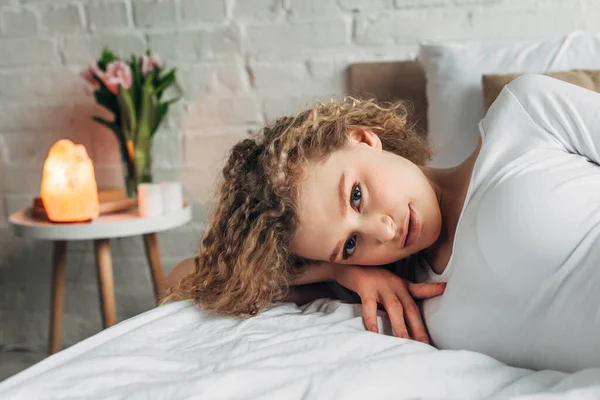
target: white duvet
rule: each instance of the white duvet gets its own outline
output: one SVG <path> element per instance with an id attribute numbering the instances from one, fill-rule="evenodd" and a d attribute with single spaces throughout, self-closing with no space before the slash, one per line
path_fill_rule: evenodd
<path id="1" fill-rule="evenodd" d="M 71 399 L 320 399 L 487 398 L 600 398 L 600 369 L 590 369 L 571 374 L 552 371 L 533 371 L 509 367 L 487 356 L 467 351 L 440 351 L 428 345 L 383 334 L 375 334 L 364 330 L 360 315 L 360 307 L 331 300 L 319 300 L 303 307 L 287 304 L 276 305 L 254 318 L 246 320 L 205 316 L 189 302 L 178 302 L 165 305 L 120 323 L 53 356 L 0 383 L 0 400 Z M 389 322 L 382 312 L 380 322 L 389 333 Z"/>

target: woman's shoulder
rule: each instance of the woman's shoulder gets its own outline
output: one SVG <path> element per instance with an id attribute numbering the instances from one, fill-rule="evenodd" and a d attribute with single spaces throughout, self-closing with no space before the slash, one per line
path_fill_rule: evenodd
<path id="1" fill-rule="evenodd" d="M 483 138 L 484 146 L 486 142 L 503 142 L 507 146 L 509 142 L 518 147 L 522 147 L 523 141 L 528 142 L 535 136 L 530 133 L 531 129 L 537 129 L 537 111 L 546 101 L 548 88 L 552 87 L 555 83 L 556 79 L 537 74 L 526 74 L 518 77 L 504 87 L 479 124 L 480 131 Z M 496 149 L 503 147 L 495 143 L 491 145 Z"/>
<path id="2" fill-rule="evenodd" d="M 195 258 L 187 258 L 178 263 L 176 266 L 171 269 L 165 278 L 165 284 L 167 288 L 177 285 L 183 278 L 194 271 L 195 263 Z"/>
<path id="3" fill-rule="evenodd" d="M 532 108 L 545 107 L 552 104 L 553 99 L 564 94 L 565 91 L 578 86 L 571 83 L 552 77 L 546 75 L 529 73 L 519 76 L 505 86 L 505 90 L 509 92 L 528 112 L 532 110 Z"/>
<path id="4" fill-rule="evenodd" d="M 548 84 L 552 85 L 554 81 L 558 80 L 542 74 L 527 73 L 519 76 L 506 85 L 512 92 L 535 92 L 542 89 Z"/>
<path id="5" fill-rule="evenodd" d="M 490 107 L 487 114 L 492 114 L 500 112 L 504 112 L 511 109 L 510 103 L 516 105 L 518 102 L 522 108 L 527 108 L 526 105 L 532 101 L 554 90 L 556 83 L 566 84 L 554 78 L 539 74 L 531 74 L 527 73 L 519 76 L 507 84 L 504 87 Z"/>

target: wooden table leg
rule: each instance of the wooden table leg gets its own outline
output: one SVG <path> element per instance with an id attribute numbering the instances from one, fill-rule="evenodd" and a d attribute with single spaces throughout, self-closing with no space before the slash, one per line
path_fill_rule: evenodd
<path id="1" fill-rule="evenodd" d="M 54 241 L 53 246 L 53 262 L 52 283 L 51 306 L 51 313 L 49 337 L 49 356 L 61 350 L 62 324 L 64 303 L 65 285 L 66 258 L 67 252 L 67 241 Z"/>
<path id="2" fill-rule="evenodd" d="M 99 285 L 101 307 L 102 311 L 103 323 L 104 329 L 116 324 L 116 311 L 115 304 L 114 283 L 110 244 L 109 239 L 98 239 L 94 241 Z"/>
<path id="3" fill-rule="evenodd" d="M 157 304 L 165 290 L 165 279 L 161 261 L 157 238 L 157 234 L 155 233 L 143 234 L 144 244 L 147 258 L 151 268 L 151 272 L 155 296 Z"/>

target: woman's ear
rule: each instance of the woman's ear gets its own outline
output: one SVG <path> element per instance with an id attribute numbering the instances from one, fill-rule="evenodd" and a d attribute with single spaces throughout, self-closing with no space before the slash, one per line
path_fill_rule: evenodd
<path id="1" fill-rule="evenodd" d="M 348 138 L 349 136 L 350 141 L 356 144 L 365 144 L 375 149 L 380 150 L 382 149 L 382 144 L 380 139 L 374 132 L 370 130 L 360 129 L 352 129 L 347 132 Z"/>

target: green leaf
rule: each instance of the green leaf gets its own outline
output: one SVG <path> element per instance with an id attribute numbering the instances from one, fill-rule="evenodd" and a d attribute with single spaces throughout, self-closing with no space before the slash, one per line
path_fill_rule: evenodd
<path id="1" fill-rule="evenodd" d="M 130 66 L 132 70 L 133 79 L 133 83 L 130 89 L 135 107 L 136 112 L 139 113 L 141 105 L 141 90 L 143 83 L 143 79 L 141 71 L 141 61 L 132 55 Z"/>
<path id="2" fill-rule="evenodd" d="M 174 84 L 177 91 L 177 95 L 170 99 L 165 101 L 162 102 L 170 105 L 180 100 L 183 94 L 183 93 L 178 83 L 176 81 L 175 84 Z M 158 99 L 160 102 L 160 97 Z"/>
<path id="3" fill-rule="evenodd" d="M 152 140 L 152 133 L 151 129 L 154 125 L 155 118 L 154 91 L 151 79 L 146 79 L 142 88 L 140 113 L 137 133 L 135 139 L 135 160 L 136 176 L 140 182 L 148 164 L 150 155 Z"/>
<path id="4" fill-rule="evenodd" d="M 160 83 L 161 79 L 161 71 L 155 67 L 152 71 L 153 75 L 152 79 L 153 85 L 156 89 Z"/>
<path id="5" fill-rule="evenodd" d="M 151 80 L 147 79 L 144 84 L 142 88 L 142 103 L 140 113 L 140 118 L 142 122 L 140 126 L 141 137 L 138 139 L 143 140 L 148 139 L 151 135 L 151 130 L 154 125 L 155 117 L 155 101 L 154 96 L 155 92 Z"/>
<path id="6" fill-rule="evenodd" d="M 98 62 L 98 66 L 103 70 L 105 70 L 107 65 L 112 62 L 116 60 L 117 58 L 114 54 L 108 47 L 104 47 L 102 51 L 102 53 Z"/>
<path id="7" fill-rule="evenodd" d="M 127 140 L 133 140 L 135 144 L 135 137 L 137 126 L 137 115 L 131 94 L 129 90 L 125 89 L 121 86 L 119 86 L 119 92 L 117 96 L 117 100 L 119 105 L 123 132 Z"/>
<path id="8" fill-rule="evenodd" d="M 108 89 L 104 90 L 98 89 L 94 91 L 94 96 L 97 103 L 112 112 L 113 114 L 118 115 L 119 113 L 119 106 L 116 98 L 113 94 L 108 91 Z"/>
<path id="9" fill-rule="evenodd" d="M 127 155 L 126 141 L 125 137 L 119 125 L 115 122 L 111 122 L 101 117 L 93 116 L 92 120 L 112 130 L 116 137 L 120 145 L 121 151 L 125 151 L 124 155 Z"/>
<path id="10" fill-rule="evenodd" d="M 92 119 L 93 120 L 110 129 L 114 131 L 119 130 L 118 126 L 113 122 L 111 122 L 101 117 L 95 116 L 93 116 Z"/>
<path id="11" fill-rule="evenodd" d="M 117 101 L 117 95 L 113 94 L 104 83 L 102 80 L 95 76 L 95 79 L 99 86 L 94 92 L 95 100 L 101 105 L 105 107 L 114 114 L 118 116 L 120 111 L 119 109 L 119 105 Z"/>
<path id="12" fill-rule="evenodd" d="M 162 102 L 164 103 L 159 103 L 156 108 L 156 111 L 154 124 L 151 135 L 154 136 L 163 120 L 168 110 L 170 103 L 168 102 Z"/>
<path id="13" fill-rule="evenodd" d="M 128 176 L 134 176 L 134 169 L 132 161 L 128 155 L 128 151 L 125 137 L 117 122 L 110 122 L 103 118 L 97 116 L 93 116 L 92 119 L 97 122 L 106 127 L 112 130 L 118 140 L 122 158 L 126 165 L 128 172 Z"/>
<path id="14" fill-rule="evenodd" d="M 176 95 L 174 97 L 167 101 L 168 105 L 174 103 L 180 99 L 182 98 L 183 92 L 177 80 L 173 80 L 172 84 L 175 88 Z M 164 94 L 166 90 L 165 88 L 165 91 L 163 91 L 157 92 L 157 101 L 161 101 L 163 93 Z"/>
<path id="15" fill-rule="evenodd" d="M 162 94 L 163 91 L 174 83 L 176 78 L 175 75 L 176 70 L 172 69 L 165 75 L 158 80 L 155 91 Z"/>
<path id="16" fill-rule="evenodd" d="M 162 102 L 169 105 L 170 105 L 178 101 L 181 97 L 181 92 L 179 95 L 169 100 Z"/>

